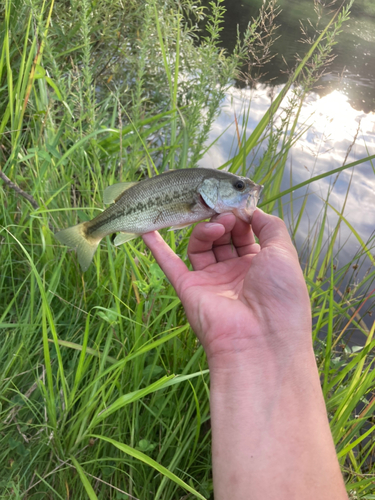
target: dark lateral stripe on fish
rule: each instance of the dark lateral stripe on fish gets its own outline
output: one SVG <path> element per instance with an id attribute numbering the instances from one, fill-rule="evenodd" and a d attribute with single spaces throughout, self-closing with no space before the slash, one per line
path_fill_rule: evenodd
<path id="1" fill-rule="evenodd" d="M 147 232 L 171 226 L 175 228 L 189 225 L 211 217 L 216 213 L 232 212 L 241 219 L 250 224 L 262 187 L 248 178 L 213 169 L 192 168 L 171 171 L 136 183 L 121 183 L 111 189 L 107 188 L 106 203 L 115 203 L 91 220 L 59 231 L 55 236 L 61 243 L 77 250 L 78 260 L 83 271 L 89 267 L 96 249 L 102 238 L 116 232 L 121 233 L 115 239 L 115 245 L 119 245 Z"/>
<path id="2" fill-rule="evenodd" d="M 172 203 L 180 199 L 184 195 L 194 194 L 194 191 L 184 191 L 174 191 L 172 195 L 159 195 L 145 202 L 137 202 L 137 205 L 133 206 L 126 207 L 121 211 L 116 205 L 113 206 L 116 211 L 113 213 L 108 213 L 108 216 L 106 218 L 102 218 L 102 214 L 96 216 L 101 219 L 94 224 L 90 224 L 88 228 L 89 234 L 94 232 L 99 229 L 104 225 L 117 219 L 118 218 L 128 216 L 138 212 L 143 212 L 154 207 L 160 207 L 162 202 L 164 206 L 170 203 Z M 91 222 L 95 222 L 94 218 Z"/>

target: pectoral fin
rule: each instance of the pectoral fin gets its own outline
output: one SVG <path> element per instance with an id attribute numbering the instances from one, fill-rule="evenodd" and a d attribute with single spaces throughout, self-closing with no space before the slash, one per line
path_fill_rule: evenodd
<path id="1" fill-rule="evenodd" d="M 188 223 L 177 225 L 171 226 L 168 230 L 168 231 L 172 231 L 188 227 L 192 225 L 193 223 L 190 222 Z"/>
<path id="2" fill-rule="evenodd" d="M 121 233 L 117 235 L 114 240 L 114 245 L 117 246 L 118 246 L 131 240 L 136 238 L 141 235 L 140 234 L 132 233 Z"/>
<path id="3" fill-rule="evenodd" d="M 124 182 L 122 183 L 117 183 L 109 186 L 104 190 L 103 195 L 103 203 L 105 204 L 109 204 L 117 201 L 119 197 L 120 197 L 122 193 L 134 185 L 138 183 L 136 182 Z"/>

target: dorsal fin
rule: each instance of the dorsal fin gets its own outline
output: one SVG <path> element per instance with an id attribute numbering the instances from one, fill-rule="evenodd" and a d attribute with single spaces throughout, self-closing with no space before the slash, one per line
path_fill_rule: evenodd
<path id="1" fill-rule="evenodd" d="M 117 183 L 109 186 L 104 190 L 103 195 L 103 203 L 105 204 L 109 204 L 117 201 L 121 194 L 128 189 L 134 185 L 138 183 L 136 182 L 124 182 L 120 183 Z"/>

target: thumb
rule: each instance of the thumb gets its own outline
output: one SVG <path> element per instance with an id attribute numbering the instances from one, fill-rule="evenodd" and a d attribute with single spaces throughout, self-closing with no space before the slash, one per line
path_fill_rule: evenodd
<path id="1" fill-rule="evenodd" d="M 296 254 L 296 251 L 290 237 L 284 221 L 277 217 L 266 213 L 259 209 L 255 210 L 251 223 L 254 234 L 258 237 L 261 248 L 274 247 L 281 247 Z"/>

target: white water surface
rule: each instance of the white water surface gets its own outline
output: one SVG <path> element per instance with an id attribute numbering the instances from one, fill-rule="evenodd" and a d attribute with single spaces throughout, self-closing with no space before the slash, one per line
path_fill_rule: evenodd
<path id="1" fill-rule="evenodd" d="M 292 168 L 292 185 L 296 185 L 309 178 L 334 169 L 367 156 L 375 154 L 375 116 L 374 112 L 366 113 L 353 109 L 348 101 L 348 97 L 337 89 L 322 97 L 315 92 L 310 93 L 303 106 L 299 121 L 302 126 L 309 126 L 290 151 L 282 185 L 282 190 L 290 188 L 290 172 Z M 301 249 L 309 236 L 313 238 L 315 233 L 320 227 L 320 222 L 314 227 L 314 221 L 320 221 L 325 199 L 329 190 L 333 190 L 328 201 L 335 209 L 341 212 L 346 197 L 344 216 L 366 243 L 375 232 L 375 163 L 366 162 L 356 167 L 345 170 L 337 177 L 333 175 L 315 182 L 308 188 L 310 193 L 296 238 L 297 246 Z M 250 135 L 282 87 L 259 86 L 256 90 L 230 88 L 222 105 L 222 112 L 213 124 L 208 143 L 220 138 L 201 160 L 200 166 L 215 168 L 225 163 L 233 156 L 237 140 L 237 136 L 234 118 L 236 115 L 241 131 L 241 120 L 250 105 L 245 135 Z M 335 259 L 335 264 L 340 267 L 346 264 L 361 250 L 361 246 L 343 221 L 335 250 L 341 249 Z M 293 193 L 294 220 L 297 219 L 306 191 L 306 186 Z M 326 243 L 337 222 L 338 216 L 329 207 L 328 212 L 328 222 L 325 228 Z M 290 194 L 283 198 L 285 221 L 292 227 L 290 204 Z M 357 273 L 358 281 L 372 268 L 370 260 L 366 257 Z M 374 255 L 374 240 L 371 247 Z M 350 182 L 350 189 L 347 197 L 347 190 Z M 254 164 L 258 163 L 255 155 Z M 274 211 L 277 215 L 277 204 Z M 249 166 L 252 158 L 248 158 Z"/>

